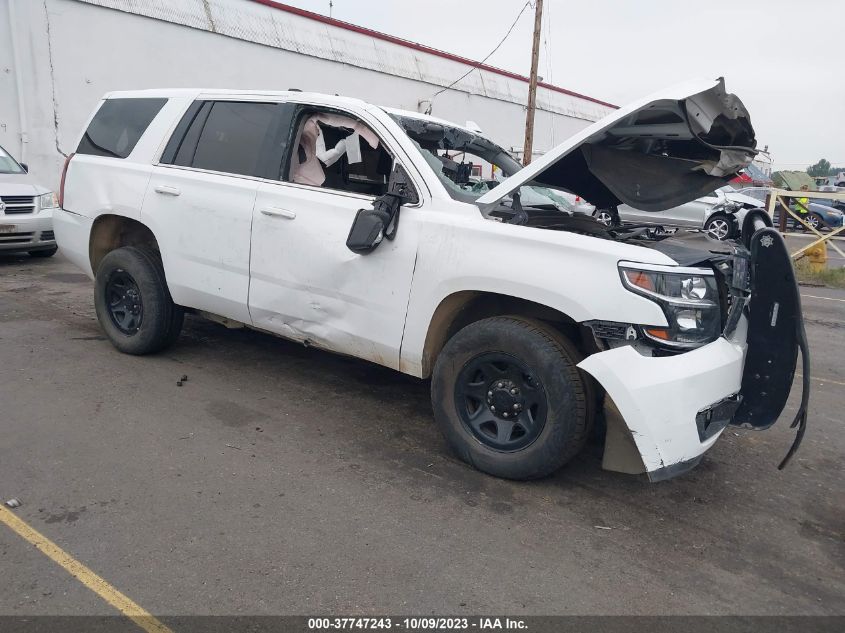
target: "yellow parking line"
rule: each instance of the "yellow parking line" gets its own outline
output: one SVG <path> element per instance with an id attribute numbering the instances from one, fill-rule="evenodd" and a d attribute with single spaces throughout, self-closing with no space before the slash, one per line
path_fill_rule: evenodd
<path id="1" fill-rule="evenodd" d="M 0 520 L 25 540 L 40 550 L 84 585 L 142 628 L 149 633 L 174 633 L 170 629 L 149 613 L 83 564 L 75 559 L 50 540 L 31 527 L 4 506 L 0 505 Z"/>

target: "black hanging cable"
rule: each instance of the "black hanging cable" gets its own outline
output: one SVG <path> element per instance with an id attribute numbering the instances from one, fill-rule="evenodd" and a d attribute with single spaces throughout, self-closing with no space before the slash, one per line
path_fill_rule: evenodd
<path id="1" fill-rule="evenodd" d="M 473 66 L 465 73 L 460 77 L 444 88 L 443 88 L 432 95 L 431 102 L 440 94 L 451 88 L 481 66 L 497 51 L 510 35 L 519 20 L 524 12 L 529 6 L 533 6 L 533 0 L 528 0 L 523 6 L 517 16 L 504 36 L 492 51 L 479 62 L 475 62 Z M 427 114 L 431 114 L 431 105 L 429 105 Z"/>

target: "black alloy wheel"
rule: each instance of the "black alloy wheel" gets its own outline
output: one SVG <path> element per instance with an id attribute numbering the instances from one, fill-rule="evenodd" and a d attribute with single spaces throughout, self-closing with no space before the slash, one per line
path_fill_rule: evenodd
<path id="1" fill-rule="evenodd" d="M 583 448 L 592 422 L 595 394 L 590 377 L 579 370 L 577 364 L 583 356 L 563 333 L 546 323 L 515 315 L 485 318 L 466 325 L 450 338 L 438 355 L 432 372 L 431 393 L 435 419 L 450 446 L 460 459 L 489 474 L 510 479 L 523 480 L 547 476 L 569 461 Z"/>
<path id="2" fill-rule="evenodd" d="M 540 436 L 547 418 L 547 398 L 542 383 L 520 360 L 509 354 L 490 352 L 476 356 L 466 363 L 459 373 L 455 387 L 455 403 L 462 422 L 475 439 L 493 450 L 504 452 L 518 451 L 530 445 Z"/>
<path id="3" fill-rule="evenodd" d="M 183 322 L 184 310 L 173 302 L 167 284 L 161 259 L 156 251 L 132 246 L 124 246 L 111 251 L 104 256 L 97 268 L 94 287 L 94 299 L 97 316 L 101 326 L 114 346 L 122 352 L 136 355 L 153 353 L 168 347 L 177 340 Z"/>
<path id="4" fill-rule="evenodd" d="M 123 269 L 116 269 L 110 274 L 106 283 L 105 291 L 108 313 L 112 322 L 118 330 L 124 334 L 130 335 L 139 331 L 143 321 L 143 303 L 139 287 L 131 275 Z"/>

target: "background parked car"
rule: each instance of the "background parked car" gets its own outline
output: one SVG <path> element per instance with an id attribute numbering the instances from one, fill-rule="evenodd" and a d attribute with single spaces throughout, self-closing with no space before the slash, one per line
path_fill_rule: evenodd
<path id="1" fill-rule="evenodd" d="M 52 210 L 58 206 L 57 195 L 48 189 L 35 183 L 27 168 L 12 157 L 4 148 L 0 145 L 0 252 L 26 252 L 35 257 L 50 257 L 57 251 L 52 224 Z"/>
<path id="2" fill-rule="evenodd" d="M 820 199 L 812 198 L 808 204 L 809 214 L 807 219 L 808 223 L 818 230 L 825 228 L 837 228 L 843 225 L 845 206 L 845 201 L 840 201 L 829 199 Z M 756 199 L 761 207 L 765 207 L 769 189 L 765 187 L 750 187 L 739 190 L 740 194 Z M 774 225 L 778 227 L 782 205 L 778 202 L 775 206 L 773 218 Z M 789 217 L 790 225 L 793 218 Z"/>
<path id="3" fill-rule="evenodd" d="M 819 198 L 813 200 L 815 203 L 829 207 L 845 212 L 845 200 L 837 199 L 831 199 Z M 845 193 L 845 188 L 841 188 L 837 193 Z"/>
<path id="4" fill-rule="evenodd" d="M 762 206 L 757 199 L 739 193 L 728 185 L 716 191 L 711 195 L 699 198 L 688 203 L 660 212 L 649 212 L 636 209 L 627 205 L 619 205 L 618 210 L 622 224 L 641 224 L 704 230 L 714 239 L 723 240 L 732 237 L 735 231 L 733 221 L 717 207 L 726 199 L 731 202 L 737 203 L 748 209 Z M 597 210 L 593 216 L 604 224 L 610 224 L 612 217 L 608 210 Z"/>
<path id="5" fill-rule="evenodd" d="M 845 187 L 845 172 L 840 172 L 834 176 L 822 177 L 816 177 L 815 181 L 818 187 L 826 186 Z"/>
<path id="6" fill-rule="evenodd" d="M 545 205 L 554 207 L 560 210 L 589 215 L 593 214 L 596 210 L 595 206 L 587 202 L 578 196 L 562 191 L 539 186 L 532 186 L 521 189 L 521 204 L 526 205 L 541 206 Z M 475 193 L 486 193 L 500 183 L 494 180 L 482 180 L 472 184 L 470 190 Z M 507 198 L 506 204 L 510 204 L 510 198 Z"/>

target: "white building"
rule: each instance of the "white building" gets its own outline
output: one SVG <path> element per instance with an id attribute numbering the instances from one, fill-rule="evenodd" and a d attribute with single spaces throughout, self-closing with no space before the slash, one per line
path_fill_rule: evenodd
<path id="1" fill-rule="evenodd" d="M 768 149 L 768 145 L 766 145 L 764 149 L 759 152 L 754 158 L 753 163 L 766 177 L 771 178 L 773 170 L 773 159 Z"/>
<path id="2" fill-rule="evenodd" d="M 87 117 L 104 92 L 155 87 L 188 87 L 262 89 L 298 89 L 353 96 L 384 105 L 422 111 L 431 103 L 434 115 L 461 123 L 474 120 L 488 136 L 507 148 L 522 149 L 528 82 L 524 76 L 482 65 L 449 90 L 431 98 L 475 65 L 471 60 L 269 0 L 0 0 L 0 144 L 27 165 L 45 185 L 56 186 L 64 155 L 69 153 Z M 613 105 L 541 82 L 535 124 L 535 148 L 539 154 L 613 110 Z"/>

